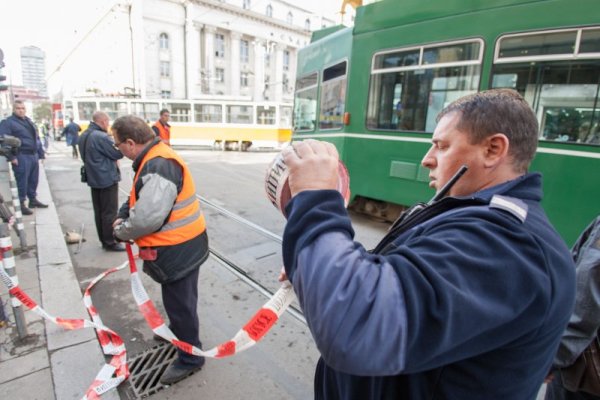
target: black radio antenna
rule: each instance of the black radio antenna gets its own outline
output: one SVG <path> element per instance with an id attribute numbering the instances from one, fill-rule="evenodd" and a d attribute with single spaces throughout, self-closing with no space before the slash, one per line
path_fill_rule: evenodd
<path id="1" fill-rule="evenodd" d="M 462 165 L 458 170 L 451 178 L 434 196 L 426 205 L 430 205 L 442 199 L 456 182 L 461 178 L 468 169 L 468 165 Z"/>

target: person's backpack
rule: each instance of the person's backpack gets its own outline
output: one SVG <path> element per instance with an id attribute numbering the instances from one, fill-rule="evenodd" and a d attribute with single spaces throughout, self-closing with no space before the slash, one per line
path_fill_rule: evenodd
<path id="1" fill-rule="evenodd" d="M 600 328 L 592 341 L 579 356 L 572 365 L 560 369 L 564 388 L 573 392 L 585 392 L 596 396 L 600 396 Z M 583 266 L 587 268 L 596 268 L 600 269 L 600 216 L 580 235 L 571 252 L 578 267 Z"/>

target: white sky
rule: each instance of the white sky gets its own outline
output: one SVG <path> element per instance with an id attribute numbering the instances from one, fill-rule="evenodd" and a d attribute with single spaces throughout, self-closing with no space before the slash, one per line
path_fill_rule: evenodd
<path id="1" fill-rule="evenodd" d="M 6 67 L 4 71 L 13 84 L 21 84 L 20 59 L 20 47 L 34 45 L 45 51 L 47 74 L 50 74 L 89 30 L 118 0 L 0 0 L 2 4 L 2 18 L 0 22 L 0 47 L 3 51 Z M 303 0 L 298 3 L 302 8 L 322 14 L 338 21 L 336 14 L 341 6 L 343 0 Z M 265 0 L 255 0 L 251 2 L 259 6 Z M 294 0 L 286 0 L 292 4 Z M 121 0 L 122 4 L 128 0 Z"/>

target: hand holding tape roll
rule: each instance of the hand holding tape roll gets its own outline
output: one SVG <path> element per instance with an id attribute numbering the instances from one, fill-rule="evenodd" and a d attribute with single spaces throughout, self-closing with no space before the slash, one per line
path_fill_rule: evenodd
<path id="1" fill-rule="evenodd" d="M 320 190 L 327 189 L 338 190 L 342 195 L 347 206 L 350 198 L 349 177 L 346 167 L 340 160 L 335 146 L 329 143 L 309 139 L 289 146 L 277 155 L 267 170 L 265 185 L 267 196 L 274 206 L 285 216 L 285 207 L 294 195 L 305 190 Z"/>

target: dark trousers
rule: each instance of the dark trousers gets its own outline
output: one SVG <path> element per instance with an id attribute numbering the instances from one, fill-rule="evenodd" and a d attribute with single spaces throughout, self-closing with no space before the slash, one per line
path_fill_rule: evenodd
<path id="1" fill-rule="evenodd" d="M 16 158 L 18 162 L 18 165 L 11 164 L 13 169 L 17 185 L 19 198 L 22 203 L 28 198 L 32 200 L 36 198 L 36 193 L 38 184 L 39 168 L 38 158 L 37 154 L 24 154 L 20 153 Z"/>
<path id="2" fill-rule="evenodd" d="M 199 338 L 199 319 L 197 313 L 198 289 L 198 284 L 199 268 L 197 268 L 185 277 L 174 282 L 162 284 L 162 297 L 164 306 L 170 322 L 169 327 L 178 338 L 201 349 L 201 342 Z M 202 358 L 187 353 L 178 349 L 178 358 L 180 363 L 191 365 L 196 365 L 202 363 Z"/>
<path id="3" fill-rule="evenodd" d="M 110 246 L 115 244 L 116 242 L 113 236 L 113 232 L 112 223 L 116 220 L 118 209 L 118 183 L 116 183 L 111 186 L 101 189 L 91 188 L 92 202 L 94 210 L 95 219 L 95 223 L 99 239 L 103 246 Z"/>
<path id="4" fill-rule="evenodd" d="M 77 146 L 78 145 L 74 144 L 72 146 L 72 157 L 76 159 L 79 157 L 78 150 L 77 151 Z"/>
<path id="5" fill-rule="evenodd" d="M 562 381 L 560 373 L 554 372 L 554 379 L 547 386 L 545 400 L 596 400 L 600 399 L 600 397 L 595 396 L 582 392 L 573 392 L 569 391 L 562 386 Z"/>

